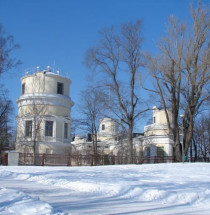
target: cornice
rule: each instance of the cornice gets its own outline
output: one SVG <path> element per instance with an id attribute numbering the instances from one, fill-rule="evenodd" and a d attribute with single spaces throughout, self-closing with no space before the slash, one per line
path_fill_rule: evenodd
<path id="1" fill-rule="evenodd" d="M 70 109 L 74 104 L 71 100 L 71 98 L 70 97 L 58 94 L 44 93 L 35 93 L 33 94 L 29 94 L 21 95 L 16 101 L 18 108 L 22 106 L 33 105 L 43 105 L 41 104 L 47 105 L 58 106 L 68 108 Z"/>
<path id="2" fill-rule="evenodd" d="M 145 132 L 157 130 L 167 130 L 168 128 L 167 124 L 150 124 L 152 125 L 148 125 L 144 127 L 144 130 Z"/>

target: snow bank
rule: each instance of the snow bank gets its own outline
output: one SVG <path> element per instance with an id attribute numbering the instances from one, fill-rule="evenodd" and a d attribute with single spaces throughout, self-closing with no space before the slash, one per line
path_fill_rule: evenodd
<path id="1" fill-rule="evenodd" d="M 208 214 L 210 207 L 210 163 L 178 163 L 176 164 L 126 165 L 119 166 L 75 167 L 0 167 L 0 180 L 6 188 L 1 190 L 1 195 L 4 195 L 0 213 L 11 214 L 16 211 L 18 206 L 23 212 L 26 208 L 31 211 L 19 214 L 53 214 L 52 206 L 55 211 L 63 211 L 68 214 L 118 214 L 122 213 L 129 214 L 200 214 Z M 22 187 L 21 189 L 24 193 L 14 190 L 7 189 L 17 187 L 18 182 Z M 29 196 L 38 196 L 47 203 L 42 202 L 38 199 Z M 34 194 L 34 190 L 39 190 L 38 194 Z M 7 178 L 9 178 L 12 183 L 8 183 Z M 29 189 L 31 184 L 33 184 L 33 188 Z M 42 189 L 48 190 L 42 192 Z M 27 189 L 23 189 L 27 185 Z"/>
<path id="2" fill-rule="evenodd" d="M 12 189 L 0 188 L 0 214 L 3 215 L 11 214 L 20 215 L 33 215 L 37 214 L 42 215 L 52 214 L 53 212 L 53 208 L 48 204 L 44 202 L 42 202 L 37 198 L 32 198 L 22 192 L 17 191 Z"/>

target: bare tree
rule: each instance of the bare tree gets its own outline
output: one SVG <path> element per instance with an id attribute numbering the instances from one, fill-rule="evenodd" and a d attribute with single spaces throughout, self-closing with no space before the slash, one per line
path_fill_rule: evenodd
<path id="1" fill-rule="evenodd" d="M 173 15 L 169 19 L 169 24 L 167 28 L 167 35 L 161 39 L 158 45 L 160 52 L 158 56 L 154 57 L 148 56 L 149 64 L 148 66 L 150 75 L 151 75 L 154 81 L 154 90 L 149 90 L 158 95 L 165 110 L 169 131 L 173 134 L 177 160 L 181 162 L 182 158 L 181 147 L 179 137 L 179 116 L 181 108 L 185 109 L 184 124 L 184 146 L 185 150 L 184 154 L 186 155 L 192 139 L 194 117 L 196 113 L 207 98 L 208 100 L 209 94 L 205 89 L 208 85 L 209 81 L 209 43 L 209 14 L 206 8 L 198 2 L 198 6 L 196 9 L 192 9 L 193 29 L 191 29 L 191 26 L 184 23 L 180 22 Z M 167 110 L 170 107 L 172 111 L 172 118 L 171 122 Z"/>
<path id="2" fill-rule="evenodd" d="M 160 98 L 165 111 L 167 122 L 168 127 L 171 134 L 173 134 L 175 149 L 176 147 L 176 152 L 177 160 L 181 161 L 181 150 L 179 138 L 179 115 L 180 103 L 181 79 L 181 75 L 183 70 L 182 65 L 184 40 L 185 26 L 181 23 L 179 23 L 175 17 L 171 16 L 169 19 L 169 26 L 167 29 L 167 36 L 161 39 L 158 45 L 160 51 L 160 55 L 153 57 L 149 56 L 149 64 L 148 66 L 149 70 L 149 74 L 152 76 L 154 89 L 152 92 L 156 93 Z M 172 120 L 170 120 L 169 112 L 167 110 L 171 107 Z"/>
<path id="3" fill-rule="evenodd" d="M 5 90 L 3 85 L 0 85 L 0 149 L 1 151 L 4 147 L 6 143 L 7 146 L 9 141 L 9 136 L 11 136 L 11 128 L 10 124 L 12 117 L 13 110 L 13 106 L 12 102 L 8 97 L 7 91 Z M 19 64 L 20 62 L 12 58 L 11 57 L 11 53 L 12 53 L 14 49 L 18 48 L 18 45 L 14 43 L 14 38 L 10 35 L 7 34 L 3 29 L 2 25 L 0 23 L 0 82 L 2 74 L 7 72 L 12 68 Z"/>
<path id="4" fill-rule="evenodd" d="M 182 93 L 184 100 L 184 142 L 185 154 L 187 154 L 193 135 L 194 121 L 197 113 L 201 107 L 210 97 L 209 91 L 210 77 L 210 11 L 210 7 L 206 7 L 198 1 L 198 6 L 194 9 L 191 5 L 191 13 L 193 21 L 193 34 L 189 30 L 187 40 L 185 43 L 184 68 L 183 75 L 183 80 Z"/>
<path id="5" fill-rule="evenodd" d="M 0 154 L 2 149 L 3 150 L 6 146 L 8 149 L 10 140 L 9 142 L 9 140 L 11 135 L 11 127 L 10 125 L 12 117 L 13 111 L 13 106 L 12 102 L 8 97 L 6 90 L 5 91 L 1 85 L 0 87 Z"/>
<path id="6" fill-rule="evenodd" d="M 116 100 L 112 99 L 110 110 L 116 114 L 120 120 L 127 126 L 128 132 L 129 154 L 129 162 L 133 164 L 133 135 L 132 137 L 135 122 L 140 116 L 144 111 L 141 106 L 140 110 L 140 100 L 136 90 L 136 76 L 140 69 L 143 65 L 143 60 L 141 48 L 142 44 L 141 23 L 142 22 L 138 21 L 135 23 L 126 23 L 122 25 L 118 33 L 113 27 L 105 29 L 100 33 L 101 39 L 98 44 L 94 47 L 89 49 L 86 55 L 86 65 L 91 69 L 105 75 L 104 76 L 106 81 L 104 84 L 111 87 L 112 94 L 114 95 Z"/>
<path id="7" fill-rule="evenodd" d="M 36 92 L 39 92 L 44 85 L 43 79 L 41 74 L 37 74 L 35 73 L 32 77 L 31 79 L 30 86 L 31 93 L 27 95 L 27 99 L 28 101 L 27 106 L 21 105 L 19 106 L 17 120 L 17 141 L 18 143 L 17 148 L 20 147 L 24 147 L 24 149 L 28 151 L 26 152 L 31 152 L 31 150 L 34 154 L 38 153 L 38 142 L 43 141 L 44 121 L 46 117 L 47 111 L 47 104 L 46 106 L 44 99 Z"/>
<path id="8" fill-rule="evenodd" d="M 20 46 L 16 45 L 18 44 L 15 44 L 13 36 L 7 34 L 4 30 L 1 24 L 0 25 L 0 76 L 4 73 L 11 69 L 12 68 L 18 65 L 20 62 L 13 58 L 11 58 L 11 53 Z"/>
<path id="9" fill-rule="evenodd" d="M 98 136 L 99 122 L 103 115 L 103 113 L 102 115 L 104 109 L 103 102 L 102 97 L 103 99 L 103 92 L 98 89 L 94 88 L 88 88 L 87 90 L 82 92 L 81 97 L 81 103 L 79 108 L 80 110 L 81 116 L 80 123 L 85 130 L 90 134 L 91 134 L 91 138 L 93 147 L 94 163 L 94 165 L 97 165 L 98 147 Z"/>
<path id="10" fill-rule="evenodd" d="M 193 135 L 193 143 L 190 147 L 190 150 L 191 160 L 193 156 L 195 160 L 196 161 L 198 157 L 204 159 L 204 161 L 208 161 L 206 160 L 209 159 L 210 153 L 210 115 L 208 114 L 206 115 L 204 115 L 200 118 L 195 121 L 195 123 Z"/>

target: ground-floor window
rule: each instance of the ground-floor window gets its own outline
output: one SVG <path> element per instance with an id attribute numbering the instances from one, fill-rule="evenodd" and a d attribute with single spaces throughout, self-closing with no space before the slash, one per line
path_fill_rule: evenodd
<path id="1" fill-rule="evenodd" d="M 32 120 L 29 120 L 25 121 L 25 136 L 28 137 L 32 137 Z"/>
<path id="2" fill-rule="evenodd" d="M 64 123 L 64 138 L 67 139 L 68 137 L 68 123 Z"/>
<path id="3" fill-rule="evenodd" d="M 51 154 L 51 149 L 47 148 L 46 149 L 46 154 Z"/>
<path id="4" fill-rule="evenodd" d="M 151 153 L 150 147 L 147 147 L 146 150 L 146 156 L 150 157 Z"/>
<path id="5" fill-rule="evenodd" d="M 157 156 L 162 157 L 164 157 L 165 154 L 164 147 L 157 147 Z"/>
<path id="6" fill-rule="evenodd" d="M 45 136 L 53 136 L 53 121 L 45 121 Z"/>

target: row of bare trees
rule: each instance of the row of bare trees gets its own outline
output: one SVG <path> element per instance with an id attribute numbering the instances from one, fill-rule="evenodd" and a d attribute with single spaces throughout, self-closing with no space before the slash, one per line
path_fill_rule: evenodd
<path id="1" fill-rule="evenodd" d="M 100 84 L 105 86 L 109 86 L 112 93 L 104 98 L 107 100 L 108 96 L 110 102 L 105 102 L 104 108 L 109 110 L 118 118 L 120 123 L 127 129 L 127 133 L 129 152 L 129 162 L 133 164 L 133 137 L 134 125 L 139 116 L 148 109 L 141 105 L 142 101 L 137 87 L 138 83 L 137 79 L 137 75 L 140 71 L 143 65 L 143 54 L 141 49 L 142 45 L 142 34 L 141 29 L 142 24 L 140 20 L 135 23 L 127 23 L 122 25 L 119 31 L 113 27 L 104 29 L 100 34 L 101 39 L 95 47 L 89 49 L 86 55 L 85 62 L 89 69 L 101 75 L 98 76 L 102 77 Z"/>
<path id="2" fill-rule="evenodd" d="M 184 131 L 184 153 L 186 156 L 192 140 L 195 117 L 198 111 L 209 99 L 209 83 L 210 75 L 209 71 L 210 67 L 210 15 L 209 7 L 202 6 L 199 1 L 196 9 L 191 5 L 192 26 L 183 22 L 172 16 L 169 19 L 169 24 L 167 30 L 167 35 L 161 39 L 158 45 L 159 51 L 160 54 L 154 57 L 149 56 L 149 72 L 154 82 L 154 91 L 161 99 L 161 103 L 164 107 L 167 118 L 168 127 L 173 135 L 176 149 L 177 160 L 181 160 L 181 150 L 179 136 L 179 116 L 183 111 L 184 117 L 183 121 Z M 172 111 L 172 122 L 170 122 L 167 110 L 169 106 Z"/>
<path id="3" fill-rule="evenodd" d="M 79 107 L 80 111 L 80 115 L 83 116 L 79 119 L 77 119 L 77 124 L 76 126 L 87 131 L 90 136 L 89 138 L 92 142 L 92 152 L 94 160 L 94 164 L 97 165 L 98 147 L 98 135 L 99 121 L 104 115 L 102 113 L 104 109 L 103 104 L 104 106 L 104 99 L 102 99 L 106 96 L 100 88 L 96 90 L 93 88 L 89 87 L 86 91 L 81 92 L 81 98 L 82 102 Z"/>
<path id="4" fill-rule="evenodd" d="M 201 159 L 204 161 L 208 161 L 210 156 L 210 117 L 209 113 L 204 115 L 203 116 L 196 120 L 194 128 L 193 136 L 192 140 L 192 144 L 190 146 L 190 154 L 189 152 L 192 161 L 198 161 L 196 160 Z"/>
<path id="5" fill-rule="evenodd" d="M 210 16 L 209 5 L 205 6 L 198 1 L 196 9 L 192 4 L 190 11 L 191 15 L 190 25 L 178 19 L 174 16 L 170 16 L 165 35 L 158 41 L 158 55 L 147 54 L 142 48 L 143 44 L 142 21 L 125 23 L 121 25 L 120 29 L 112 27 L 103 29 L 100 33 L 100 38 L 97 44 L 86 52 L 85 64 L 93 72 L 98 84 L 83 94 L 82 114 L 84 119 L 82 122 L 89 130 L 92 136 L 94 154 L 97 155 L 97 140 L 98 118 L 102 116 L 112 116 L 117 118 L 123 129 L 127 131 L 129 162 L 133 163 L 134 148 L 133 143 L 133 133 L 136 122 L 141 119 L 145 112 L 149 110 L 153 103 L 159 101 L 161 106 L 164 108 L 167 119 L 168 128 L 173 136 L 176 152 L 177 160 L 181 162 L 182 154 L 180 140 L 180 122 L 179 115 L 184 112 L 184 118 L 183 122 L 184 130 L 184 154 L 186 155 L 191 145 L 195 129 L 195 119 L 199 110 L 209 102 L 210 36 Z M 11 52 L 17 47 L 12 36 L 6 34 L 0 25 L 0 81 L 3 74 L 18 64 L 16 60 L 11 58 Z M 2 137 L 4 132 L 8 130 L 7 123 L 11 114 L 12 108 L 12 103 L 5 95 L 5 90 L 2 90 L 0 96 L 1 107 L 0 110 L 0 131 Z M 158 99 L 148 103 L 145 102 L 145 97 L 142 88 L 153 94 Z M 149 87 L 145 85 L 142 74 L 146 71 L 149 76 L 153 86 Z M 31 105 L 35 108 L 33 116 L 37 118 L 40 114 L 36 110 L 37 106 Z M 109 86 L 109 94 L 100 86 Z M 167 111 L 170 107 L 172 115 L 171 121 Z M 36 151 L 36 135 L 32 135 L 35 137 L 34 142 L 34 151 Z"/>
<path id="6" fill-rule="evenodd" d="M 199 0 L 195 8 L 192 4 L 190 8 L 192 25 L 180 20 L 174 16 L 170 16 L 166 30 L 166 34 L 160 39 L 157 45 L 159 51 L 157 55 L 147 54 L 142 48 L 143 41 L 142 30 L 142 22 L 140 21 L 122 24 L 119 31 L 113 27 L 103 29 L 100 33 L 100 38 L 97 44 L 88 50 L 86 54 L 85 63 L 96 79 L 100 86 L 110 86 L 111 94 L 104 96 L 103 108 L 101 107 L 99 112 L 109 109 L 112 115 L 118 118 L 120 123 L 127 129 L 127 134 L 129 150 L 129 161 L 131 164 L 134 152 L 133 141 L 133 132 L 136 121 L 156 102 L 160 102 L 160 106 L 165 110 L 168 128 L 173 137 L 176 150 L 176 157 L 178 161 L 182 160 L 182 154 L 180 140 L 180 113 L 184 114 L 183 124 L 184 128 L 184 154 L 187 155 L 190 146 L 192 142 L 195 118 L 199 110 L 209 101 L 210 55 L 210 15 L 209 6 L 202 5 Z M 96 118 L 92 118 L 91 113 L 96 107 L 91 97 L 85 96 L 85 109 L 89 111 L 88 115 L 91 122 L 95 122 Z M 142 88 L 150 92 L 156 98 L 148 105 L 143 99 Z M 146 69 L 153 86 L 149 87 L 145 85 L 142 74 Z M 96 136 L 96 128 L 91 127 L 91 132 Z M 171 109 L 172 116 L 172 120 L 170 120 L 168 109 Z M 97 85 L 94 85 L 94 94 L 97 90 Z M 99 93 L 100 101 L 103 95 Z M 89 95 L 93 95 L 93 92 L 89 92 Z M 107 92 L 103 91 L 104 95 Z"/>
<path id="7" fill-rule="evenodd" d="M 13 106 L 12 102 L 8 97 L 6 90 L 1 86 L 0 87 L 0 152 L 1 154 L 1 150 L 6 149 L 8 148 L 10 140 L 11 140 L 12 133 L 12 129 L 10 125 L 13 112 Z"/>
<path id="8" fill-rule="evenodd" d="M 1 151 L 8 148 L 10 140 L 11 140 L 12 133 L 11 120 L 13 116 L 13 106 L 12 102 L 8 97 L 8 92 L 5 88 L 3 84 L 1 83 L 2 79 L 2 76 L 15 66 L 20 63 L 20 62 L 16 60 L 11 57 L 11 54 L 14 49 L 18 48 L 18 45 L 15 44 L 14 39 L 12 36 L 7 34 L 4 30 L 1 24 L 0 25 L 0 153 L 2 152 Z"/>
<path id="9" fill-rule="evenodd" d="M 7 34 L 0 23 L 0 152 L 6 148 L 8 148 L 11 137 L 15 135 L 14 130 L 11 125 L 13 115 L 13 105 L 12 101 L 8 98 L 8 92 L 5 88 L 1 83 L 2 76 L 21 63 L 20 61 L 16 59 L 11 57 L 12 52 L 19 47 L 14 41 L 13 36 Z M 31 138 L 28 138 L 25 134 L 25 125 L 21 119 L 21 118 L 17 118 L 17 129 L 19 129 L 19 136 L 17 136 L 18 140 L 24 144 L 26 144 L 29 149 L 32 149 L 33 153 L 37 153 L 37 143 L 40 138 L 41 129 L 42 129 L 43 118 L 46 112 L 46 107 L 44 104 L 40 104 L 40 101 L 37 102 L 37 99 L 32 99 L 32 103 L 28 109 L 28 112 L 25 113 L 24 110 L 20 109 L 21 114 L 22 120 L 30 115 L 31 120 L 33 120 L 33 130 L 32 128 Z M 35 92 L 37 91 L 37 87 L 43 84 L 41 81 L 39 76 L 34 76 L 32 84 L 31 82 L 32 91 Z"/>

